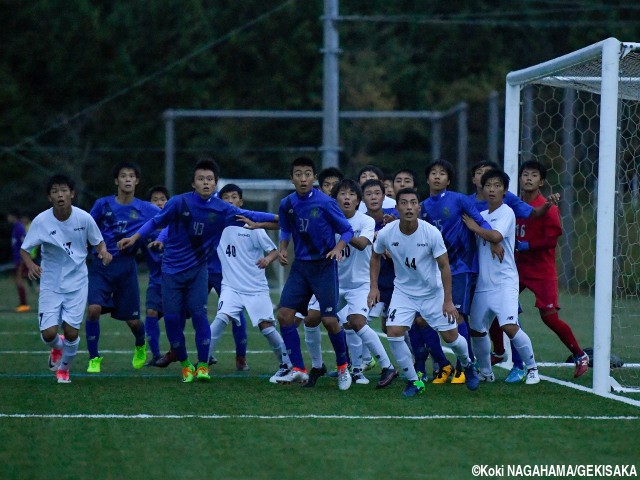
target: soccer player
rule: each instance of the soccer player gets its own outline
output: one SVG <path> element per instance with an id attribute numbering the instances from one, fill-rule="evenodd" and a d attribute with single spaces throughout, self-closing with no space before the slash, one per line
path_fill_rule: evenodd
<path id="1" fill-rule="evenodd" d="M 274 326 L 275 322 L 269 289 L 264 269 L 278 257 L 277 248 L 263 229 L 247 230 L 241 221 L 229 226 L 224 229 L 217 248 L 222 267 L 222 287 L 216 316 L 210 327 L 211 335 L 210 356 L 213 354 L 225 328 L 232 321 L 239 324 L 240 313 L 246 308 L 254 326 L 258 327 L 270 345 L 279 363 L 291 366 L 281 335 Z M 219 197 L 224 201 L 238 208 L 243 207 L 242 189 L 234 184 L 227 184 L 219 191 Z"/>
<path id="2" fill-rule="evenodd" d="M 277 315 L 284 341 L 294 368 L 285 372 L 277 371 L 278 383 L 306 382 L 308 378 L 300 348 L 300 340 L 295 322 L 296 311 L 306 312 L 308 302 L 314 293 L 319 303 L 322 323 L 327 330 L 336 354 L 336 364 L 338 368 L 338 385 L 340 390 L 347 390 L 352 382 L 348 369 L 345 334 L 336 317 L 338 294 L 337 260 L 353 235 L 353 230 L 334 200 L 312 186 L 316 177 L 314 161 L 305 157 L 299 157 L 292 161 L 290 175 L 296 191 L 281 200 L 279 213 L 281 233 L 278 258 L 283 266 L 288 264 L 287 248 L 290 240 L 294 241 L 295 258 L 283 290 Z M 336 244 L 335 233 L 340 234 L 340 239 Z"/>
<path id="3" fill-rule="evenodd" d="M 393 178 L 393 184 L 394 194 L 397 195 L 397 192 L 405 188 L 411 188 L 415 189 L 417 185 L 416 179 L 417 175 L 412 169 L 402 168 L 394 173 Z"/>
<path id="4" fill-rule="evenodd" d="M 195 191 L 172 197 L 158 214 L 146 223 L 132 236 L 121 240 L 117 246 L 123 251 L 155 230 L 168 226 L 167 240 L 164 244 L 164 252 L 162 266 L 162 293 L 166 332 L 171 346 L 182 366 L 182 381 L 190 384 L 194 379 L 206 381 L 210 379 L 208 364 L 211 336 L 207 313 L 208 282 L 207 261 L 212 249 L 218 245 L 223 230 L 226 226 L 236 224 L 236 215 L 243 215 L 257 222 L 277 220 L 277 215 L 239 209 L 213 196 L 219 175 L 219 167 L 212 159 L 199 160 L 194 169 L 192 185 Z M 185 308 L 190 312 L 195 332 L 198 361 L 197 368 L 189 361 L 185 343 L 183 317 Z"/>
<path id="5" fill-rule="evenodd" d="M 359 384 L 368 384 L 369 380 L 363 375 L 363 365 L 362 352 L 364 344 L 380 364 L 383 371 L 378 388 L 387 387 L 398 374 L 392 365 L 378 335 L 368 326 L 367 317 L 369 309 L 367 301 L 369 290 L 369 269 L 375 222 L 372 218 L 356 210 L 362 198 L 360 187 L 353 180 L 345 179 L 334 187 L 332 195 L 337 201 L 339 207 L 349 222 L 354 232 L 354 236 L 342 252 L 342 261 L 338 262 L 339 285 L 339 307 L 344 307 L 339 311 L 338 318 L 344 317 L 344 324 L 352 367 L 352 380 Z M 312 381 L 312 371 L 308 382 Z"/>
<path id="6" fill-rule="evenodd" d="M 395 200 L 395 192 L 393 184 L 393 180 L 386 178 L 383 182 L 385 196 L 386 196 L 394 200 Z"/>
<path id="7" fill-rule="evenodd" d="M 11 240 L 11 246 L 12 258 L 14 266 L 14 280 L 18 294 L 19 300 L 19 305 L 14 309 L 18 313 L 30 312 L 30 307 L 27 302 L 26 292 L 23 280 L 24 275 L 26 271 L 26 267 L 25 263 L 22 259 L 21 250 L 21 246 L 27 233 L 24 224 L 20 221 L 18 211 L 12 210 L 7 216 L 7 221 L 12 225 Z"/>
<path id="8" fill-rule="evenodd" d="M 47 196 L 53 207 L 38 215 L 33 221 L 30 229 L 22 243 L 20 254 L 31 279 L 41 278 L 38 309 L 39 327 L 43 342 L 50 347 L 49 368 L 56 373 L 57 383 L 70 383 L 69 372 L 78 350 L 79 338 L 78 334 L 87 302 L 88 274 L 86 263 L 88 243 L 95 247 L 98 260 L 105 266 L 111 262 L 112 257 L 107 249 L 100 230 L 90 214 L 72 205 L 75 194 L 73 181 L 65 175 L 54 175 L 48 181 L 46 187 Z M 42 248 L 42 261 L 40 267 L 31 259 L 30 251 L 37 246 Z M 59 335 L 59 331 L 62 326 L 64 336 Z"/>
<path id="9" fill-rule="evenodd" d="M 534 208 L 522 200 L 516 195 L 508 191 L 506 191 L 503 201 L 513 210 L 516 218 L 522 218 L 537 217 L 542 215 L 553 205 L 557 204 L 560 198 L 559 194 L 553 194 L 547 197 L 547 202 L 540 206 Z M 501 168 L 494 162 L 486 160 L 476 163 L 472 168 L 472 182 L 477 191 L 468 196 L 474 200 L 478 211 L 485 211 L 488 207 L 486 197 L 481 182 L 481 178 L 488 170 Z M 489 330 L 490 338 L 494 345 L 494 350 L 491 355 L 492 365 L 501 362 L 506 357 L 503 339 L 503 333 L 497 321 L 498 320 L 494 320 Z M 513 368 L 505 380 L 508 383 L 516 383 L 522 381 L 525 375 L 523 362 L 516 349 L 512 346 L 511 350 L 512 354 Z M 495 244 L 491 244 L 493 250 Z"/>
<path id="10" fill-rule="evenodd" d="M 107 248 L 113 257 L 112 263 L 107 267 L 102 262 L 92 261 L 89 267 L 88 315 L 85 327 L 89 357 L 88 373 L 100 373 L 103 358 L 99 353 L 98 346 L 100 334 L 100 316 L 104 313 L 111 312 L 112 318 L 126 322 L 135 338 L 135 346 L 132 364 L 134 368 L 142 368 L 146 361 L 146 349 L 145 328 L 140 319 L 140 300 L 137 265 L 134 257 L 138 244 L 127 250 L 118 251 L 117 242 L 136 231 L 159 211 L 158 207 L 135 197 L 135 190 L 140 178 L 140 171 L 137 165 L 130 162 L 122 162 L 114 167 L 113 172 L 114 183 L 117 188 L 117 194 L 98 199 L 90 212 L 102 232 Z"/>
<path id="11" fill-rule="evenodd" d="M 502 170 L 493 169 L 482 175 L 481 182 L 488 205 L 488 209 L 481 212 L 482 217 L 491 225 L 492 230 L 482 228 L 472 218 L 465 214 L 463 220 L 468 228 L 477 235 L 479 273 L 475 292 L 471 307 L 471 333 L 474 352 L 480 368 L 480 379 L 492 383 L 495 379 L 491 367 L 490 341 L 486 332 L 496 316 L 502 330 L 507 334 L 513 346 L 517 350 L 527 369 L 526 384 L 538 384 L 540 380 L 530 338 L 518 325 L 518 292 L 519 279 L 514 257 L 515 241 L 515 213 L 503 201 L 509 185 L 509 178 Z M 501 243 L 504 253 L 502 260 L 493 255 L 489 243 Z"/>
<path id="12" fill-rule="evenodd" d="M 159 366 L 158 363 L 162 357 L 159 344 L 160 338 L 160 334 L 159 321 L 162 316 L 161 268 L 162 258 L 162 250 L 156 247 L 154 242 L 158 240 L 159 235 L 161 231 L 158 230 L 151 233 L 149 237 L 143 240 L 146 247 L 144 250 L 149 270 L 149 277 L 148 286 L 146 294 L 146 314 L 144 326 L 148 345 L 152 353 L 152 357 L 144 366 Z M 170 197 L 168 190 L 163 185 L 157 185 L 150 188 L 147 194 L 147 200 L 158 208 L 162 209 Z"/>
<path id="13" fill-rule="evenodd" d="M 519 274 L 520 292 L 526 288 L 532 291 L 537 299 L 535 305 L 543 322 L 551 329 L 571 352 L 575 360 L 574 378 L 578 378 L 588 370 L 588 357 L 580 347 L 570 326 L 559 318 L 558 285 L 557 279 L 555 249 L 558 238 L 562 234 L 562 230 L 558 208 L 553 205 L 544 215 L 534 218 L 516 218 L 516 248 L 515 259 Z M 519 174 L 522 199 L 534 208 L 542 205 L 547 201 L 540 191 L 544 185 L 547 171 L 545 166 L 539 162 L 531 160 L 525 162 L 521 165 Z"/>
<path id="14" fill-rule="evenodd" d="M 417 192 L 412 189 L 402 189 L 396 193 L 397 209 L 400 220 L 386 226 L 378 233 L 371 258 L 369 306 L 375 305 L 380 299 L 378 280 L 381 255 L 388 251 L 392 257 L 395 273 L 394 289 L 387 319 L 387 335 L 392 352 L 408 381 L 403 395 L 409 397 L 424 392 L 424 383 L 419 379 L 413 364 L 410 351 L 404 340 L 405 334 L 412 325 L 417 313 L 426 320 L 432 328 L 439 332 L 442 338 L 460 360 L 465 369 L 466 385 L 471 390 L 476 390 L 480 384 L 468 354 L 468 347 L 464 337 L 458 335 L 456 319 L 458 314 L 452 300 L 451 289 L 451 276 L 446 247 L 438 229 L 419 218 L 420 206 Z"/>
<path id="15" fill-rule="evenodd" d="M 452 291 L 453 301 L 458 311 L 459 331 L 470 345 L 468 330 L 468 318 L 475 287 L 478 271 L 476 243 L 474 234 L 466 227 L 462 219 L 462 214 L 467 214 L 484 228 L 490 230 L 491 226 L 483 219 L 470 198 L 463 194 L 448 190 L 454 175 L 454 169 L 450 162 L 440 159 L 432 162 L 424 169 L 430 195 L 421 205 L 421 218 L 435 226 L 442 234 L 448 254 L 452 277 Z M 464 374 L 460 365 L 456 365 L 455 373 L 450 366 L 441 367 L 434 384 L 445 383 L 452 374 L 451 384 L 464 383 Z M 474 360 L 473 353 L 469 351 L 470 358 Z"/>
<path id="16" fill-rule="evenodd" d="M 382 182 L 384 181 L 384 174 L 381 169 L 373 165 L 367 165 L 358 172 L 357 176 L 361 189 L 366 181 L 371 180 L 378 180 Z M 383 185 L 383 194 L 381 208 L 388 209 L 394 208 L 396 203 L 395 199 L 384 195 L 385 191 L 384 183 Z M 367 208 L 363 200 L 360 204 L 358 210 L 365 213 Z"/>

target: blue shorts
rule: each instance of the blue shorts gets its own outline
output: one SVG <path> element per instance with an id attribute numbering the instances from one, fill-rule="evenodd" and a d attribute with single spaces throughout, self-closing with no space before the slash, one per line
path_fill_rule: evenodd
<path id="1" fill-rule="evenodd" d="M 280 302 L 280 307 L 289 308 L 306 315 L 309 301 L 314 293 L 319 303 L 321 317 L 337 317 L 337 307 L 339 290 L 338 283 L 337 262 L 333 260 L 306 261 L 294 260 L 289 275 L 282 292 Z"/>
<path id="2" fill-rule="evenodd" d="M 124 256 L 116 256 L 108 266 L 104 266 L 98 259 L 94 258 L 89 267 L 88 305 L 100 305 L 103 313 L 111 313 L 111 317 L 118 320 L 131 320 L 140 318 L 140 298 L 137 267 L 134 257 Z"/>
<path id="3" fill-rule="evenodd" d="M 452 275 L 452 294 L 453 302 L 458 311 L 465 315 L 469 315 L 477 280 L 477 274 L 468 272 Z"/>
<path id="4" fill-rule="evenodd" d="M 154 310 L 159 313 L 159 317 L 163 316 L 162 315 L 162 287 L 160 282 L 150 282 L 147 289 L 146 296 L 146 310 L 150 309 Z"/>
<path id="5" fill-rule="evenodd" d="M 206 264 L 203 264 L 175 274 L 162 274 L 162 299 L 165 316 L 169 314 L 180 315 L 187 309 L 191 315 L 204 312 L 206 316 L 208 299 L 208 276 Z"/>
<path id="6" fill-rule="evenodd" d="M 209 293 L 213 288 L 220 297 L 221 290 L 222 273 L 214 273 L 210 271 L 208 273 L 208 289 Z"/>

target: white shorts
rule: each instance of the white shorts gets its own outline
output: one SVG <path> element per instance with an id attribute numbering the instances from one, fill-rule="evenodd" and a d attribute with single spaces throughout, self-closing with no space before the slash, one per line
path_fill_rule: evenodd
<path id="1" fill-rule="evenodd" d="M 377 302 L 369 311 L 369 318 L 380 317 L 384 317 L 386 318 L 388 314 L 388 305 L 387 305 L 383 302 Z"/>
<path id="2" fill-rule="evenodd" d="M 310 300 L 308 304 L 308 310 L 314 310 L 320 312 L 320 305 L 315 295 L 313 295 Z"/>
<path id="3" fill-rule="evenodd" d="M 417 313 L 436 331 L 446 331 L 451 330 L 457 327 L 457 323 L 455 320 L 451 321 L 443 314 L 444 292 L 430 298 L 408 296 L 395 289 L 389 307 L 389 311 L 386 322 L 387 327 L 392 326 L 401 326 L 410 328 L 414 321 Z"/>
<path id="4" fill-rule="evenodd" d="M 499 290 L 475 292 L 470 311 L 470 325 L 473 330 L 483 333 L 487 331 L 496 316 L 500 326 L 517 323 L 518 319 L 518 297 L 519 293 L 517 288 L 509 289 L 508 288 Z"/>
<path id="5" fill-rule="evenodd" d="M 79 330 L 84 316 L 87 301 L 88 291 L 88 284 L 76 291 L 67 293 L 60 293 L 45 289 L 40 290 L 38 311 L 39 325 L 40 332 L 54 326 L 60 326 L 63 322 L 74 328 Z"/>
<path id="6" fill-rule="evenodd" d="M 273 311 L 273 306 L 268 291 L 257 294 L 245 294 L 239 293 L 223 285 L 220 296 L 218 307 L 218 313 L 222 313 L 232 318 L 236 325 L 240 323 L 239 317 L 241 312 L 246 308 L 253 326 L 256 328 L 261 321 L 266 321 L 275 322 Z"/>
<path id="7" fill-rule="evenodd" d="M 369 285 L 365 284 L 353 289 L 339 289 L 338 309 L 341 310 L 346 307 L 347 311 L 346 315 L 358 314 L 367 317 L 369 313 L 368 303 Z"/>

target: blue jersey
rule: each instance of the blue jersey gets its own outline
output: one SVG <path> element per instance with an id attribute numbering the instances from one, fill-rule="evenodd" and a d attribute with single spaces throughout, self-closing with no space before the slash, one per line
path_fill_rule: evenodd
<path id="1" fill-rule="evenodd" d="M 163 250 L 149 249 L 148 244 L 159 239 L 161 230 L 156 230 L 146 237 L 142 239 L 144 246 L 144 251 L 146 260 L 149 270 L 149 285 L 161 283 L 161 267 L 163 255 Z"/>
<path id="2" fill-rule="evenodd" d="M 507 191 L 503 200 L 503 202 L 512 209 L 517 219 L 518 218 L 528 218 L 533 210 L 532 206 L 525 202 L 516 195 L 508 191 Z M 488 202 L 485 200 L 481 201 L 477 199 L 476 194 L 470 194 L 469 196 L 475 203 L 477 210 L 481 212 L 488 209 Z"/>
<path id="3" fill-rule="evenodd" d="M 161 210 L 151 203 L 135 198 L 128 204 L 124 205 L 119 204 L 116 200 L 116 196 L 112 195 L 113 196 L 103 197 L 97 200 L 90 212 L 101 232 L 108 250 L 114 257 L 119 256 L 132 256 L 137 249 L 137 246 L 123 251 L 118 251 L 117 242 L 123 238 L 132 236 L 143 225 Z M 98 253 L 94 250 L 94 256 Z"/>
<path id="4" fill-rule="evenodd" d="M 293 236 L 295 257 L 296 260 L 317 260 L 324 259 L 329 251 L 336 246 L 335 233 L 339 234 L 344 241 L 348 242 L 353 237 L 353 231 L 348 221 L 338 206 L 335 200 L 314 187 L 309 193 L 303 197 L 294 192 L 283 199 L 280 205 L 279 212 L 280 236 L 281 240 L 289 241 Z"/>
<path id="5" fill-rule="evenodd" d="M 472 218 L 483 228 L 491 230 L 491 226 L 485 221 L 476 208 L 475 202 L 465 195 L 455 192 L 445 190 L 439 194 L 431 196 L 422 202 L 420 218 L 434 225 L 442 234 L 447 251 L 452 275 L 464 273 L 478 273 L 478 267 L 475 235 L 468 229 L 462 220 L 462 215 L 466 213 Z"/>
<path id="6" fill-rule="evenodd" d="M 213 196 L 206 199 L 202 198 L 194 192 L 190 192 L 172 197 L 161 211 L 141 228 L 138 232 L 145 239 L 152 231 L 168 226 L 167 238 L 164 247 L 162 270 L 163 274 L 175 274 L 205 263 L 213 250 L 218 245 L 223 229 L 227 226 L 237 222 L 236 215 L 243 215 L 256 222 L 270 222 L 275 220 L 275 215 L 271 214 L 240 209 Z"/>

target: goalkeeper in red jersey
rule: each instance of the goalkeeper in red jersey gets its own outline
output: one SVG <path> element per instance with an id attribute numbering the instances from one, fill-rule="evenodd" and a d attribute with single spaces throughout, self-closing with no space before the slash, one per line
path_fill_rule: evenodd
<path id="1" fill-rule="evenodd" d="M 579 345 L 569 325 L 559 318 L 558 286 L 555 250 L 558 238 L 562 233 L 559 211 L 556 206 L 552 206 L 547 212 L 539 217 L 516 218 L 516 252 L 515 257 L 519 275 L 520 292 L 527 288 L 535 294 L 536 300 L 535 306 L 539 309 L 541 319 L 561 340 L 574 356 L 575 365 L 574 378 L 584 375 L 588 368 L 588 357 Z M 544 204 L 548 200 L 539 192 L 546 179 L 546 167 L 537 161 L 526 161 L 521 165 L 519 175 L 522 199 L 534 208 Z"/>

